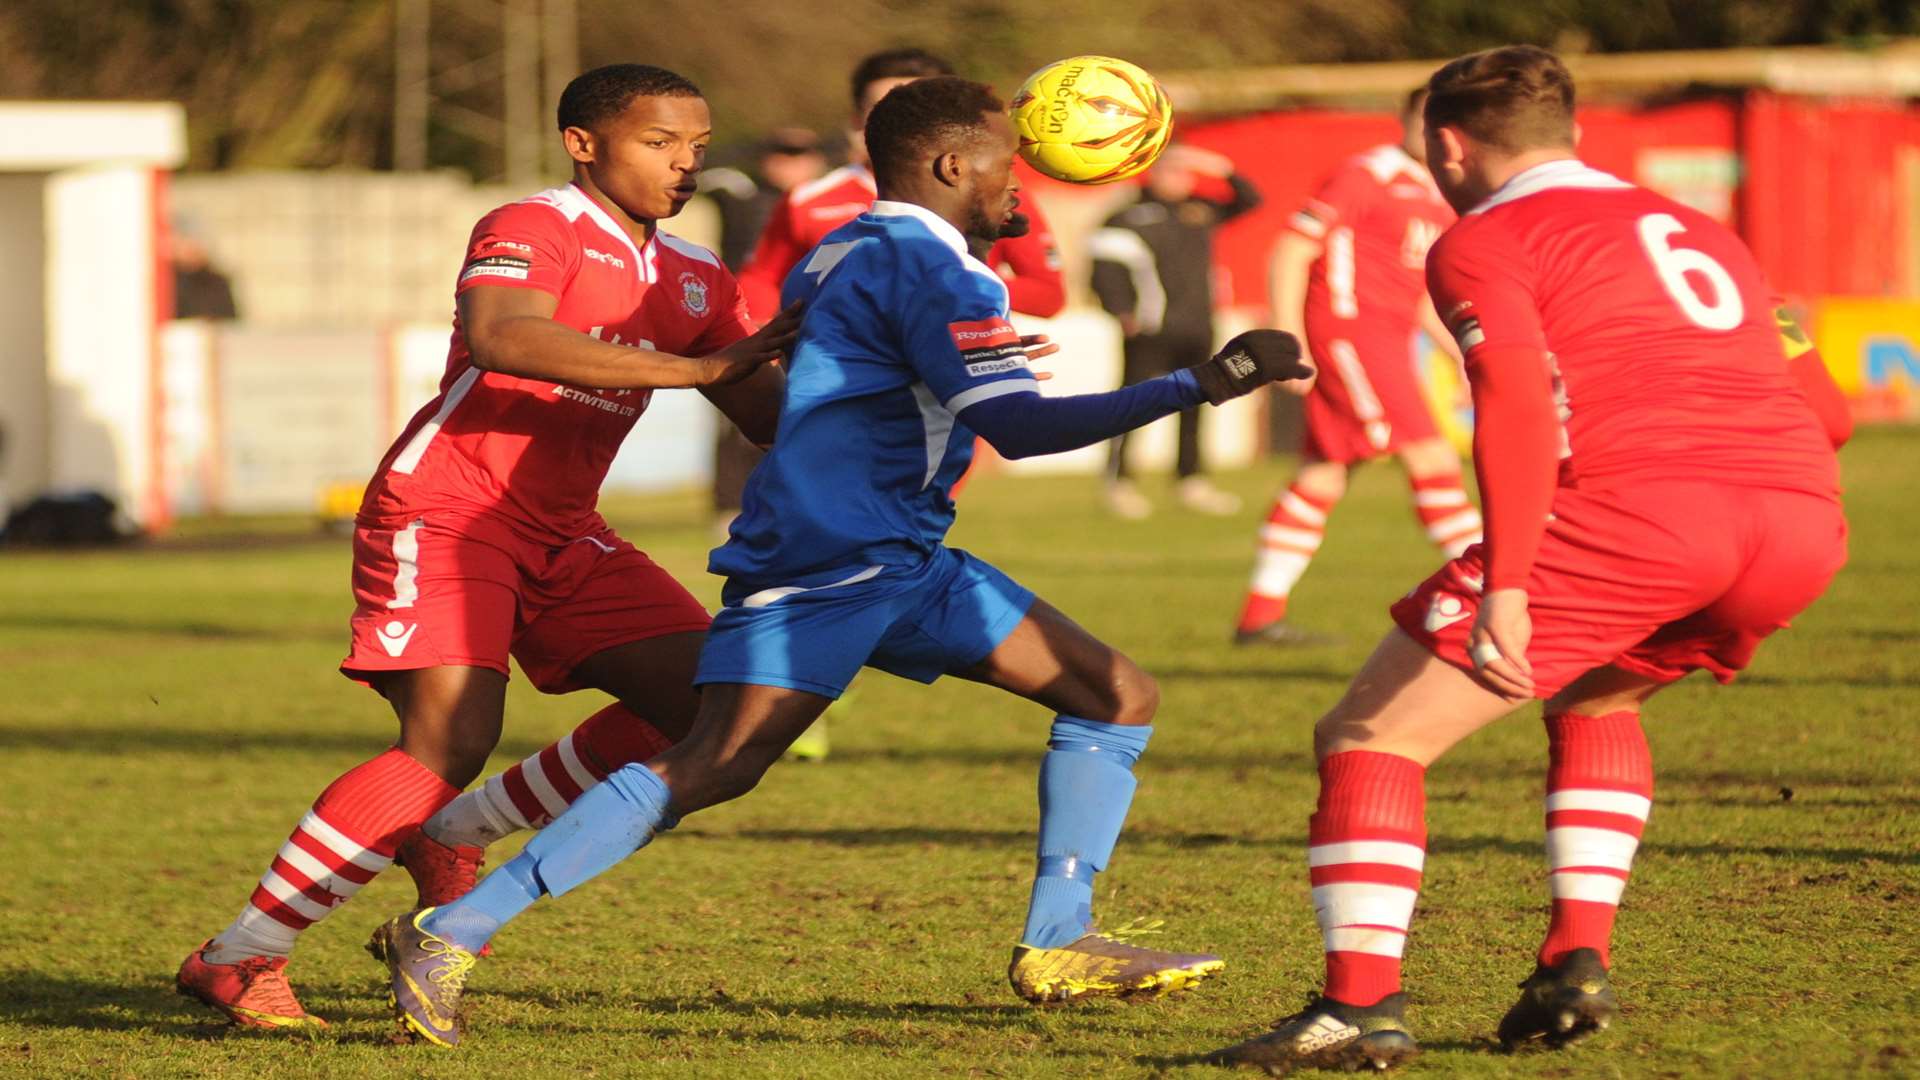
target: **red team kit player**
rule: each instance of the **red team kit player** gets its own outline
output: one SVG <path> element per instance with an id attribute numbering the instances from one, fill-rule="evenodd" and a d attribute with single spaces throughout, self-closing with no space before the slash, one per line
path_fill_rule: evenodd
<path id="1" fill-rule="evenodd" d="M 873 106 L 896 86 L 922 78 L 955 74 L 948 61 L 916 48 L 900 48 L 869 55 L 855 69 L 851 78 L 853 112 L 849 132 L 850 163 L 790 192 L 776 206 L 748 263 L 742 268 L 739 281 L 753 315 L 768 318 L 778 309 L 780 294 L 788 273 L 828 234 L 868 210 L 876 199 L 876 185 L 860 135 Z M 1066 294 L 1057 247 L 1049 227 L 1035 206 L 1025 206 L 981 258 L 1007 281 L 1011 310 L 1043 318 L 1055 315 L 1065 306 Z"/>
<path id="2" fill-rule="evenodd" d="M 708 107 L 691 82 L 656 67 L 617 64 L 580 75 L 562 94 L 557 119 L 576 172 L 573 182 L 492 211 L 476 225 L 456 288 L 458 311 L 440 394 L 415 415 L 374 473 L 356 522 L 351 580 L 357 606 L 343 673 L 380 691 L 401 721 L 398 744 L 333 781 L 298 824 L 231 927 L 192 953 L 179 970 L 178 987 L 243 1024 L 278 1027 L 319 1025 L 297 1002 L 282 972 L 297 937 L 400 856 L 421 886 L 422 903 L 442 902 L 472 886 L 482 844 L 516 829 L 544 824 L 614 768 L 650 757 L 686 733 L 698 706 L 691 679 L 710 618 L 704 607 L 642 552 L 613 532 L 596 511 L 597 491 L 620 444 L 659 388 L 698 387 L 756 442 L 771 442 L 783 379 L 771 360 L 789 344 L 798 317 L 782 313 L 757 333 L 733 279 L 713 253 L 656 229 L 692 197 L 710 131 Z M 500 737 L 510 654 L 537 688 L 552 694 L 593 687 L 618 699 L 560 741 L 464 796 Z"/>
<path id="3" fill-rule="evenodd" d="M 1290 594 L 1324 540 L 1328 515 L 1345 493 L 1351 466 L 1389 455 L 1398 456 L 1408 476 L 1414 508 L 1431 541 L 1451 558 L 1481 538 L 1482 521 L 1465 491 L 1458 452 L 1438 431 L 1416 366 L 1415 343 L 1419 328 L 1441 342 L 1450 342 L 1427 297 L 1426 251 L 1455 218 L 1426 169 L 1422 111 L 1425 87 L 1411 93 L 1402 108 L 1402 140 L 1369 149 L 1339 166 L 1290 220 L 1275 249 L 1272 290 L 1275 325 L 1306 341 L 1319 374 L 1304 402 L 1302 464 L 1274 505 L 1261 531 L 1260 549 L 1236 630 L 1236 642 L 1309 643 L 1317 639 L 1285 622 Z"/>
<path id="4" fill-rule="evenodd" d="M 1430 79 L 1426 139 L 1434 179 L 1462 217 L 1428 255 L 1428 288 L 1463 352 L 1476 408 L 1475 461 L 1487 515 L 1487 537 L 1392 606 L 1395 625 L 1314 734 L 1322 787 L 1307 839 L 1309 874 L 1327 962 L 1323 994 L 1271 1031 L 1208 1057 L 1282 1072 L 1301 1066 L 1387 1067 L 1418 1052 L 1405 1020 L 1399 965 L 1425 862 L 1424 770 L 1453 744 L 1532 698 L 1542 699 L 1549 746 L 1545 812 L 1552 916 L 1533 971 L 1497 1031 L 1503 1045 L 1566 1045 L 1605 1027 L 1619 1011 L 1609 980 L 1612 924 L 1652 802 L 1652 768 L 1639 711 L 1656 690 L 1698 669 L 1727 682 L 1749 663 L 1758 644 L 1818 598 L 1847 557 L 1834 442 L 1846 426 L 1822 427 L 1831 385 L 1782 350 L 1771 295 L 1754 258 L 1734 234 L 1702 213 L 1584 165 L 1574 154 L 1573 81 L 1553 54 L 1524 45 L 1475 54 L 1447 64 Z"/>

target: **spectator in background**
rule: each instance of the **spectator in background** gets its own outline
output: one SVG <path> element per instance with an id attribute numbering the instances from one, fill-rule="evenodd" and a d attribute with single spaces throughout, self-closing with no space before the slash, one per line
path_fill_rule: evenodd
<path id="1" fill-rule="evenodd" d="M 173 271 L 174 318 L 189 320 L 194 318 L 232 320 L 238 317 L 230 278 L 212 264 L 205 233 L 197 219 L 181 214 L 172 223 L 170 258 Z"/>
<path id="2" fill-rule="evenodd" d="M 745 264 L 776 205 L 789 190 L 822 176 L 827 170 L 827 160 L 817 133 L 802 127 L 782 127 L 769 132 L 757 147 L 751 168 L 723 167 L 704 170 L 699 179 L 701 192 L 714 200 L 721 217 L 720 253 L 728 268 L 737 273 Z"/>
<path id="3" fill-rule="evenodd" d="M 775 128 L 760 144 L 753 172 L 731 167 L 706 170 L 700 174 L 701 191 L 714 200 L 721 216 L 720 255 L 729 269 L 738 273 L 752 252 L 776 205 L 794 188 L 818 178 L 826 172 L 827 160 L 816 133 L 802 127 Z M 740 510 L 745 481 L 764 454 L 730 423 L 721 423 L 715 441 L 711 495 L 716 530 L 723 539 L 728 526 Z"/>
<path id="4" fill-rule="evenodd" d="M 1133 384 L 1198 362 L 1213 352 L 1212 234 L 1215 227 L 1258 206 L 1261 197 L 1252 183 L 1234 172 L 1232 162 L 1224 155 L 1176 143 L 1147 174 L 1142 198 L 1114 214 L 1092 235 L 1093 287 L 1103 308 L 1119 320 L 1124 338 L 1124 384 Z M 1187 409 L 1179 417 L 1176 497 L 1183 506 L 1197 512 L 1224 516 L 1240 509 L 1239 498 L 1214 487 L 1203 475 L 1199 410 Z M 1111 442 L 1106 496 L 1110 510 L 1122 518 L 1137 520 L 1149 516 L 1153 505 L 1130 480 L 1125 457 L 1127 435 Z M 1224 185 L 1225 200 L 1202 197 L 1202 184 Z"/>

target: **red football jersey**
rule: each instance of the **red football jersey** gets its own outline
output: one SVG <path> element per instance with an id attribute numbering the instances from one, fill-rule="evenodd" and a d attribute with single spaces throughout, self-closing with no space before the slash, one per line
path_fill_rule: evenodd
<path id="1" fill-rule="evenodd" d="M 1342 163 L 1287 223 L 1292 230 L 1322 243 L 1324 252 L 1311 268 L 1305 305 L 1309 323 L 1328 317 L 1346 320 L 1359 319 L 1397 335 L 1414 328 L 1425 289 L 1425 266 L 1429 247 L 1455 219 L 1424 166 L 1395 144 L 1377 146 Z"/>
<path id="2" fill-rule="evenodd" d="M 447 508 L 499 515 L 529 538 L 563 544 L 604 527 L 595 510 L 599 488 L 622 441 L 650 402 L 649 390 L 597 390 L 490 372 L 474 367 L 457 314 L 440 393 L 417 412 L 384 458 L 369 485 L 359 518 L 368 527 Z M 553 320 L 604 341 L 681 355 L 707 354 L 750 334 L 754 328 L 733 278 L 711 251 L 660 231 L 638 248 L 601 205 L 579 188 L 568 184 L 491 211 L 474 228 L 455 293 L 483 285 L 538 289 L 559 298 Z"/>
<path id="3" fill-rule="evenodd" d="M 1572 160 L 1561 160 L 1525 170 L 1468 213 L 1435 244 L 1428 259 L 1428 281 L 1435 303 L 1467 357 L 1470 375 L 1478 350 L 1525 349 L 1546 354 L 1562 431 L 1560 486 L 1603 489 L 1656 480 L 1698 480 L 1836 496 L 1838 466 L 1828 441 L 1788 370 L 1773 315 L 1772 293 L 1751 253 L 1733 233 L 1697 211 Z"/>
<path id="4" fill-rule="evenodd" d="M 787 275 L 826 235 L 870 208 L 878 194 L 872 174 L 864 166 L 846 165 L 812 182 L 797 186 L 778 202 L 752 254 L 740 273 L 740 287 L 755 317 L 766 320 L 778 311 L 780 294 Z M 1008 281 L 1010 307 L 1015 311 L 1044 317 L 1054 315 L 1064 307 L 1066 296 L 1058 248 L 1047 222 L 1031 200 L 1023 200 L 1021 210 L 1032 222 L 1027 235 L 997 241 L 985 261 Z"/>

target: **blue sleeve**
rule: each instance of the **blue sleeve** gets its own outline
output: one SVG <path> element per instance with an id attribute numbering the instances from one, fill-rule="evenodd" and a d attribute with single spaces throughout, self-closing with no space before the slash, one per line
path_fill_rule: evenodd
<path id="1" fill-rule="evenodd" d="M 1006 284 L 982 265 L 977 270 L 956 259 L 912 280 L 894 281 L 893 304 L 907 362 L 936 401 L 955 414 L 975 402 L 1000 395 L 1037 390 L 1018 332 L 1008 320 Z"/>
<path id="2" fill-rule="evenodd" d="M 975 401 L 958 414 L 961 421 L 1008 459 L 1062 452 L 1097 443 L 1207 400 L 1192 372 L 1182 368 L 1171 374 L 1105 393 L 1046 398 L 1036 392 L 1003 394 Z"/>

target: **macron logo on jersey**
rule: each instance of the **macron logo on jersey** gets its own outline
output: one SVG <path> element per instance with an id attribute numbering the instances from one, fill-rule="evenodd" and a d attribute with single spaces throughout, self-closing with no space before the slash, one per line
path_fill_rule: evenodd
<path id="1" fill-rule="evenodd" d="M 587 258 L 613 267 L 617 269 L 625 269 L 626 265 L 624 260 L 616 256 L 590 248 L 583 248 L 584 253 Z"/>
<path id="2" fill-rule="evenodd" d="M 1027 359 L 1020 346 L 1018 331 L 1004 319 L 996 317 L 984 320 L 949 323 L 949 332 L 969 375 L 976 377 L 1005 373 L 1026 366 Z"/>

